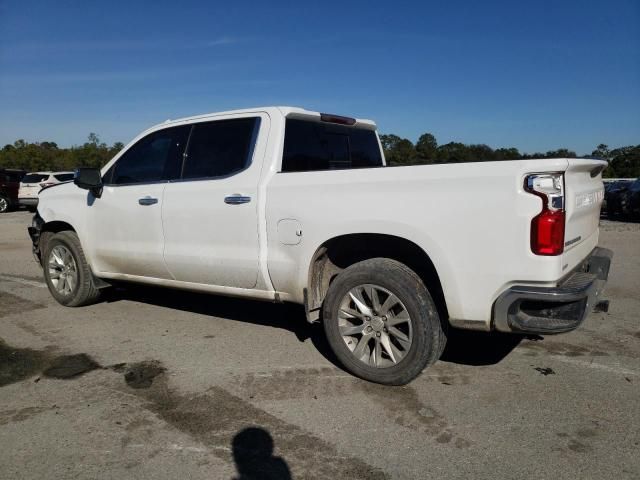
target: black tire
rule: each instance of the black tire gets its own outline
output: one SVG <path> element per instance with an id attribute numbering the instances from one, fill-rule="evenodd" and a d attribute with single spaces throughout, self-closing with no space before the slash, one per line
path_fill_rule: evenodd
<path id="1" fill-rule="evenodd" d="M 342 271 L 331 284 L 323 304 L 323 323 L 328 342 L 336 356 L 347 371 L 361 378 L 372 382 L 389 385 L 405 385 L 415 378 L 428 366 L 436 362 L 444 349 L 446 342 L 446 334 L 442 327 L 437 308 L 428 290 L 418 275 L 404 264 L 388 258 L 375 258 L 356 263 Z M 413 340 L 404 358 L 394 365 L 383 368 L 368 365 L 354 356 L 345 343 L 339 329 L 338 314 L 342 300 L 351 289 L 363 284 L 374 284 L 384 288 L 400 299 L 409 314 L 413 332 Z"/>
<path id="2" fill-rule="evenodd" d="M 9 211 L 11 207 L 11 204 L 10 199 L 3 195 L 0 195 L 0 213 L 5 213 Z"/>
<path id="3" fill-rule="evenodd" d="M 62 305 L 70 307 L 76 307 L 88 305 L 96 302 L 100 299 L 101 292 L 95 285 L 93 275 L 86 259 L 79 240 L 76 233 L 72 231 L 62 231 L 49 237 L 46 243 L 43 259 L 43 268 L 45 280 L 50 291 L 55 300 Z M 62 245 L 70 252 L 75 262 L 77 274 L 77 281 L 74 287 L 69 293 L 63 294 L 56 289 L 51 279 L 48 264 L 52 250 L 58 245 Z"/>

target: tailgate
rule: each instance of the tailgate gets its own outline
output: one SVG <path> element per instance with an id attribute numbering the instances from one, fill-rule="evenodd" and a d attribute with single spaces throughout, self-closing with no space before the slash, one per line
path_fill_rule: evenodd
<path id="1" fill-rule="evenodd" d="M 590 245 L 597 243 L 597 239 L 601 205 L 604 197 L 604 188 L 602 180 L 602 171 L 608 162 L 600 160 L 568 159 L 568 167 L 565 173 L 565 208 L 566 212 L 565 235 L 565 259 L 570 251 L 586 243 Z M 568 255 L 571 260 L 576 261 Z"/>

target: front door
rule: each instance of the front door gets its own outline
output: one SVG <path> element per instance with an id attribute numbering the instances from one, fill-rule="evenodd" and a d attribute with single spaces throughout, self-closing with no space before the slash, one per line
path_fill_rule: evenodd
<path id="1" fill-rule="evenodd" d="M 93 249 L 94 267 L 101 272 L 105 272 L 166 279 L 171 278 L 163 258 L 164 241 L 161 216 L 164 190 L 168 181 L 179 177 L 182 158 L 190 127 L 182 126 L 163 129 L 149 134 L 137 142 L 122 155 L 103 177 L 104 186 L 101 198 L 88 197 L 88 221 L 91 238 L 90 245 Z"/>

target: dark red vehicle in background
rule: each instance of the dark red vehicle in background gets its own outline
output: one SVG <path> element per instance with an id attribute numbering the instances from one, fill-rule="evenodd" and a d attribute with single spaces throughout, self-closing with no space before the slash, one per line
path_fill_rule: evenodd
<path id="1" fill-rule="evenodd" d="M 0 169 L 0 213 L 4 213 L 18 206 L 18 192 L 21 180 L 26 173 L 25 171 L 16 169 Z"/>

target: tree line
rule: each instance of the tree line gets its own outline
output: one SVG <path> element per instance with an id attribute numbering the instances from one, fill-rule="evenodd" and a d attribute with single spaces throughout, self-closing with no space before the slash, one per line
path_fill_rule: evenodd
<path id="1" fill-rule="evenodd" d="M 31 171 L 70 171 L 80 166 L 100 168 L 124 147 L 123 143 L 117 142 L 110 146 L 100 140 L 99 136 L 94 133 L 90 133 L 86 142 L 79 146 L 73 146 L 69 148 L 60 148 L 55 142 L 47 141 L 31 143 L 21 139 L 6 145 L 0 151 L 0 168 L 16 168 Z"/>
<path id="2" fill-rule="evenodd" d="M 380 135 L 381 141 L 387 162 L 391 165 L 406 165 L 460 163 L 476 161 L 496 161 L 526 159 L 553 158 L 577 158 L 576 152 L 564 148 L 543 152 L 537 152 L 532 154 L 522 153 L 515 147 L 494 149 L 484 144 L 465 144 L 458 142 L 451 142 L 439 145 L 434 135 L 426 133 L 421 135 L 415 144 L 409 140 L 392 134 Z M 591 152 L 590 157 L 601 158 L 609 161 L 609 165 L 604 173 L 604 177 L 615 178 L 631 178 L 640 176 L 640 145 L 620 147 L 612 150 L 606 144 L 600 144 Z"/>
<path id="3" fill-rule="evenodd" d="M 522 153 L 516 148 L 500 148 L 494 149 L 484 144 L 464 144 L 457 141 L 439 145 L 434 135 L 426 133 L 421 135 L 415 144 L 409 140 L 392 134 L 383 134 L 380 138 L 388 164 L 393 165 L 406 165 L 458 163 L 477 161 L 494 161 L 562 157 L 573 158 L 577 156 L 575 152 L 565 149 L 530 154 Z M 123 148 L 123 143 L 117 142 L 110 146 L 102 142 L 96 133 L 90 133 L 84 145 L 61 148 L 54 142 L 48 141 L 31 143 L 21 140 L 5 145 L 0 151 L 0 168 L 19 168 L 29 171 L 57 171 L 72 170 L 78 166 L 101 167 Z M 604 173 L 604 177 L 634 178 L 640 176 L 640 145 L 622 147 L 613 149 L 604 144 L 600 144 L 591 152 L 591 156 L 608 160 L 610 164 Z"/>

